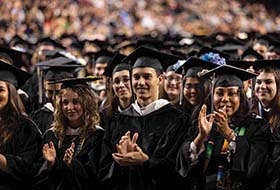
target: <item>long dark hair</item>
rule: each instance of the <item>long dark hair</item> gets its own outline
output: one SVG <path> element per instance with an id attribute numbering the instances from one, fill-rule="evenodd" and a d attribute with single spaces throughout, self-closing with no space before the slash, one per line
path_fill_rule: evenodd
<path id="1" fill-rule="evenodd" d="M 271 128 L 274 129 L 280 122 L 280 91 L 279 93 L 280 85 L 280 69 L 276 67 L 268 66 L 260 70 L 260 72 L 271 73 L 272 73 L 275 78 L 275 79 L 277 90 L 276 96 L 274 98 L 272 104 L 271 109 L 268 115 L 268 118 L 267 118 Z M 252 111 L 257 112 L 258 108 L 258 99 L 254 96 L 253 106 L 252 107 Z"/>
<path id="2" fill-rule="evenodd" d="M 233 123 L 238 123 L 246 119 L 250 112 L 250 108 L 249 101 L 247 97 L 243 87 L 239 87 L 240 105 L 237 111 L 233 116 L 231 119 Z M 196 106 L 195 107 L 192 116 L 193 119 L 197 119 L 201 108 L 203 104 L 205 104 L 207 105 L 207 109 L 208 115 L 211 111 L 211 108 L 210 110 L 211 105 L 211 101 L 214 101 L 212 100 L 211 99 L 211 93 L 209 93 L 206 97 L 201 103 Z"/>
<path id="3" fill-rule="evenodd" d="M 15 128 L 19 126 L 19 122 L 24 118 L 29 118 L 25 111 L 25 108 L 20 97 L 17 92 L 15 86 L 7 82 L 6 83 L 8 88 L 9 98 L 7 105 L 5 106 L 1 112 L 1 116 L 0 135 L 0 146 L 4 145 L 5 144 L 9 141 L 13 134 Z"/>

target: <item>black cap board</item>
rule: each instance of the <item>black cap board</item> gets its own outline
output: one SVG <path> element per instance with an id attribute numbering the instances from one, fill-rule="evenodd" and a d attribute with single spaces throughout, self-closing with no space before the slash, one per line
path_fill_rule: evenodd
<path id="1" fill-rule="evenodd" d="M 149 67 L 153 68 L 157 71 L 163 72 L 164 71 L 171 65 L 176 63 L 177 61 L 181 59 L 180 57 L 165 53 L 149 48 L 142 46 L 140 46 L 131 53 L 124 59 L 122 61 L 128 63 L 134 67 L 132 68 Z"/>
<path id="2" fill-rule="evenodd" d="M 242 87 L 243 85 L 243 81 L 244 81 L 248 80 L 257 76 L 257 74 L 250 72 L 240 68 L 229 65 L 222 65 L 220 66 L 215 68 L 201 75 L 203 77 L 211 78 L 213 75 L 214 73 L 215 77 L 214 81 L 215 79 L 214 85 L 215 87 L 219 86 L 224 87 L 233 86 L 237 86 Z"/>
<path id="3" fill-rule="evenodd" d="M 182 65 L 177 68 L 175 72 L 178 73 L 182 74 L 184 68 L 185 76 L 188 77 L 197 77 L 198 72 L 203 71 L 201 70 L 206 69 L 210 70 L 219 66 L 220 65 L 211 62 L 205 61 L 201 59 L 193 57 L 189 57 Z"/>
<path id="4" fill-rule="evenodd" d="M 280 70 L 280 60 L 278 59 L 273 59 L 271 60 L 256 60 L 253 65 L 254 69 L 258 70 L 263 68 L 268 67 L 279 68 Z"/>
<path id="5" fill-rule="evenodd" d="M 102 79 L 102 77 L 96 76 L 86 76 L 88 77 L 78 78 L 68 78 L 60 80 L 52 81 L 48 83 L 50 84 L 54 84 L 61 83 L 62 85 L 61 84 L 61 89 L 65 88 L 82 87 L 86 87 L 90 88 L 90 84 L 89 86 L 88 82 L 91 82 Z"/>
<path id="6" fill-rule="evenodd" d="M 21 87 L 31 76 L 32 75 L 28 73 L 10 64 L 9 64 L 4 60 L 0 59 L 0 80 L 3 81 L 8 82 L 12 84 L 17 88 Z"/>
<path id="7" fill-rule="evenodd" d="M 112 59 L 110 61 L 103 74 L 104 75 L 110 77 L 112 77 L 112 74 L 119 71 L 124 70 L 130 70 L 131 66 L 130 65 L 126 63 L 122 63 L 122 61 L 126 56 L 122 54 L 118 53 L 116 53 Z"/>

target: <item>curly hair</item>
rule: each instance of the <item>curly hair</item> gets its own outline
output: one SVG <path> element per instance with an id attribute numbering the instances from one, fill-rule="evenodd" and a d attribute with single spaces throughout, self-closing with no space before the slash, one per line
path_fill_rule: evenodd
<path id="1" fill-rule="evenodd" d="M 59 138 L 64 138 L 66 127 L 68 126 L 69 122 L 68 120 L 63 113 L 62 108 L 62 98 L 66 92 L 70 90 L 78 94 L 79 100 L 81 104 L 84 111 L 84 112 L 81 119 L 82 120 L 81 133 L 81 137 L 86 137 L 91 134 L 96 130 L 96 125 L 98 125 L 100 120 L 100 117 L 98 111 L 98 105 L 97 98 L 92 89 L 88 87 L 68 87 L 70 88 L 61 89 L 56 99 L 54 116 L 54 120 L 52 126 L 54 130 L 54 132 L 57 136 Z"/>

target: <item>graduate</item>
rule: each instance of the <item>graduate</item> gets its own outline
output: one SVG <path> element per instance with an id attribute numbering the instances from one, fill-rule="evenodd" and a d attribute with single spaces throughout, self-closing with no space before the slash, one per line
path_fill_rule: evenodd
<path id="1" fill-rule="evenodd" d="M 101 78 L 88 76 L 84 78 L 69 78 L 51 82 L 52 84 L 61 83 L 61 89 L 57 95 L 54 116 L 54 120 L 50 129 L 47 130 L 43 135 L 43 139 L 44 145 L 42 149 L 44 162 L 35 178 L 36 182 L 33 187 L 35 189 L 59 190 L 70 189 L 77 190 L 96 189 L 100 189 L 101 187 L 96 177 L 96 173 L 98 162 L 92 163 L 96 160 L 99 160 L 101 141 L 104 133 L 104 129 L 98 126 L 100 117 L 98 113 L 97 98 L 88 83 L 89 82 L 102 79 Z"/>
<path id="2" fill-rule="evenodd" d="M 213 90 L 211 98 L 211 106 L 204 104 L 201 108 L 196 121 L 190 129 L 185 142 L 182 146 L 178 154 L 177 161 L 177 170 L 191 185 L 190 189 L 263 189 L 264 187 L 264 174 L 263 165 L 268 152 L 268 146 L 269 132 L 267 122 L 263 119 L 259 118 L 254 114 L 250 114 L 250 109 L 243 87 L 243 81 L 247 80 L 256 76 L 255 74 L 229 65 L 222 65 L 209 71 L 202 76 L 213 79 Z"/>
<path id="3" fill-rule="evenodd" d="M 31 189 L 33 173 L 33 163 L 39 159 L 41 151 L 41 135 L 36 124 L 32 121 L 25 111 L 25 109 L 20 97 L 17 92 L 17 89 L 22 86 L 31 75 L 26 72 L 14 67 L 11 63 L 4 59 L 0 59 L 0 174 L 1 178 L 0 183 L 0 189 L 4 189 L 15 190 L 23 188 L 24 189 Z"/>
<path id="4" fill-rule="evenodd" d="M 94 76 L 102 76 L 103 78 L 103 80 L 99 80 L 92 83 L 91 86 L 93 88 L 95 92 L 98 96 L 100 100 L 99 105 L 101 109 L 102 107 L 106 101 L 106 96 L 105 92 L 106 86 L 106 78 L 103 74 L 110 61 L 114 55 L 114 53 L 106 49 L 101 49 L 101 50 L 95 53 L 95 61 L 93 73 Z"/>
<path id="5" fill-rule="evenodd" d="M 180 93 L 182 90 L 182 75 L 179 73 L 175 73 L 176 67 L 176 62 L 175 64 L 168 67 L 165 71 L 164 76 L 163 89 L 163 93 L 162 98 L 166 99 L 175 105 L 179 105 L 180 99 Z M 184 61 L 183 59 L 182 61 Z"/>
<path id="6" fill-rule="evenodd" d="M 190 115 L 193 115 L 196 106 L 201 106 L 204 102 L 205 97 L 209 96 L 210 92 L 210 83 L 208 79 L 207 81 L 207 78 L 200 77 L 200 74 L 207 71 L 219 66 L 218 64 L 214 64 L 214 63 L 202 60 L 194 57 L 190 57 L 181 65 L 177 68 L 175 72 L 177 73 L 181 73 L 183 76 L 183 88 L 181 94 L 182 97 L 181 104 L 179 107 L 181 109 L 185 112 Z"/>
<path id="7" fill-rule="evenodd" d="M 42 98 L 44 105 L 38 109 L 33 112 L 31 116 L 34 121 L 36 122 L 42 133 L 43 133 L 50 127 L 53 120 L 54 106 L 55 102 L 55 98 L 61 88 L 61 83 L 49 84 L 50 82 L 67 78 L 72 78 L 77 76 L 78 71 L 83 66 L 79 64 L 75 61 L 71 59 L 63 57 L 56 58 L 41 62 L 36 65 L 42 71 L 42 75 L 39 81 L 43 80 L 42 85 L 40 85 L 40 93 L 39 93 Z"/>
<path id="8" fill-rule="evenodd" d="M 101 117 L 101 122 L 100 126 L 101 126 L 106 129 L 107 127 L 111 117 L 116 113 L 121 112 L 131 105 L 133 97 L 132 98 L 132 93 L 130 75 L 131 67 L 132 66 L 127 63 L 122 63 L 122 61 L 126 56 L 122 54 L 116 53 L 114 57 L 112 58 L 104 72 L 104 74 L 107 78 L 106 87 L 106 97 L 107 99 L 104 105 L 101 109 L 100 115 Z"/>
<path id="9" fill-rule="evenodd" d="M 177 189 L 184 188 L 182 178 L 176 173 L 174 164 L 176 155 L 182 136 L 189 126 L 190 121 L 188 116 L 173 105 L 168 101 L 163 99 L 159 99 L 159 88 L 163 80 L 163 72 L 168 66 L 177 62 L 178 57 L 145 47 L 140 46 L 122 61 L 127 62 L 132 66 L 132 73 L 131 78 L 133 91 L 137 99 L 125 110 L 113 116 L 106 131 L 102 144 L 99 177 L 104 183 L 107 189 L 123 190 L 124 189 L 147 190 L 157 190 L 165 188 L 170 189 L 172 188 Z"/>
<path id="10" fill-rule="evenodd" d="M 260 116 L 268 121 L 269 123 L 271 133 L 270 144 L 270 150 L 271 150 L 267 164 L 267 189 L 280 189 L 280 173 L 279 169 L 280 163 L 280 114 L 279 116 L 280 108 L 280 91 L 279 93 L 280 85 L 280 60 L 264 60 L 262 61 L 256 61 L 254 64 L 254 69 L 260 74 L 256 77 L 255 92 L 255 99 L 253 107 L 253 111 Z"/>

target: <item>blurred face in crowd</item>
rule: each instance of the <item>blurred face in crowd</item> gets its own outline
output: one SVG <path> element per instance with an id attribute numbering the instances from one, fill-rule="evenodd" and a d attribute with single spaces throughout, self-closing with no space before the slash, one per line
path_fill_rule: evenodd
<path id="1" fill-rule="evenodd" d="M 54 103 L 55 101 L 55 97 L 58 93 L 61 88 L 61 84 L 60 83 L 52 84 L 48 84 L 49 81 L 44 81 L 45 97 L 46 95 L 47 102 L 49 102 Z"/>
<path id="2" fill-rule="evenodd" d="M 3 109 L 4 109 L 8 102 L 9 98 L 9 92 L 7 83 L 3 81 L 0 81 L 0 113 L 1 113 Z"/>
<path id="3" fill-rule="evenodd" d="M 269 50 L 266 54 L 265 58 L 271 60 L 276 59 L 280 59 L 280 54 L 279 54 L 275 52 L 269 52 Z"/>
<path id="4" fill-rule="evenodd" d="M 164 89 L 168 96 L 171 101 L 174 101 L 179 99 L 179 97 L 181 89 L 182 77 L 181 75 L 176 73 L 173 71 L 168 71 L 165 75 L 164 85 Z"/>
<path id="5" fill-rule="evenodd" d="M 192 105 L 194 106 L 198 104 L 201 98 L 200 96 L 201 96 L 202 85 L 198 79 L 199 78 L 193 77 L 187 77 L 185 80 L 185 82 L 184 91 L 183 91 L 185 99 Z"/>
<path id="6" fill-rule="evenodd" d="M 107 63 L 96 63 L 94 70 L 94 75 L 97 76 L 102 76 L 103 78 L 103 80 L 98 80 L 97 82 L 101 84 L 105 84 L 106 80 L 105 76 L 103 76 L 103 74 L 107 66 Z"/>
<path id="7" fill-rule="evenodd" d="M 127 70 L 123 70 L 114 73 L 112 78 L 113 82 L 113 89 L 116 96 L 120 99 L 130 99 L 132 95 L 130 83 L 129 71 Z"/>
<path id="8" fill-rule="evenodd" d="M 268 49 L 266 45 L 260 43 L 256 43 L 253 47 L 253 49 L 264 57 L 265 57 L 266 53 Z"/>
<path id="9" fill-rule="evenodd" d="M 81 118 L 84 112 L 84 110 L 80 101 L 78 93 L 77 93 L 70 89 L 67 89 L 63 92 L 62 97 L 62 109 L 63 113 L 65 116 L 69 121 L 70 126 L 73 128 L 79 127 L 81 122 Z"/>
<path id="10" fill-rule="evenodd" d="M 156 70 L 152 68 L 148 67 L 145 67 L 141 68 L 134 68 L 132 71 L 132 86 L 137 98 L 137 102 L 142 106 L 145 106 L 149 104 L 158 99 L 159 93 L 159 87 L 163 79 L 163 75 L 158 76 Z"/>
<path id="11" fill-rule="evenodd" d="M 214 107 L 216 111 L 221 109 L 226 111 L 228 117 L 230 117 L 234 115 L 238 110 L 240 106 L 240 94 L 239 87 L 237 86 L 231 86 L 227 87 L 216 87 L 214 90 L 214 97 L 213 95 L 214 101 Z"/>
<path id="12" fill-rule="evenodd" d="M 277 86 L 276 82 L 275 77 L 272 73 L 268 73 L 263 71 L 256 77 L 255 92 L 256 96 L 261 103 L 265 108 L 269 108 L 272 106 L 274 98 L 276 97 L 277 91 Z"/>

